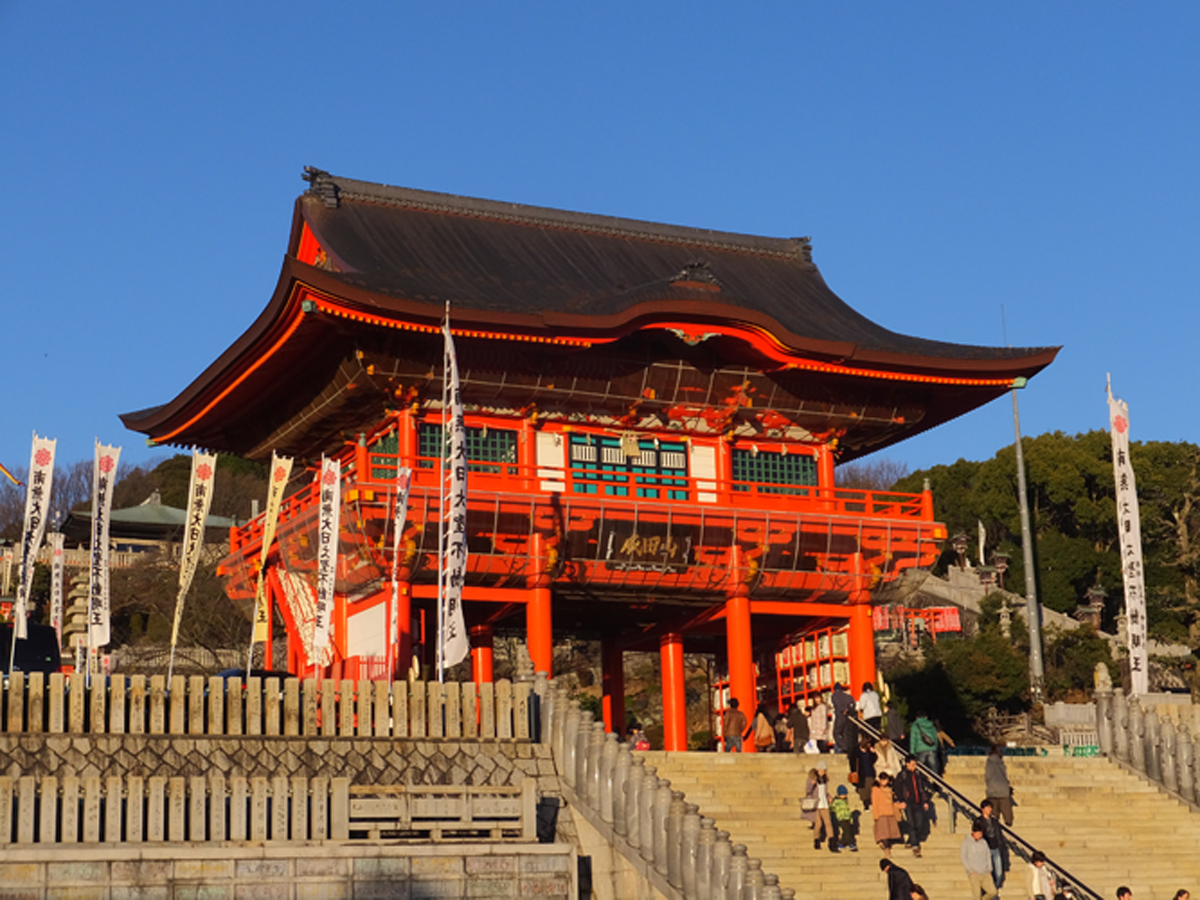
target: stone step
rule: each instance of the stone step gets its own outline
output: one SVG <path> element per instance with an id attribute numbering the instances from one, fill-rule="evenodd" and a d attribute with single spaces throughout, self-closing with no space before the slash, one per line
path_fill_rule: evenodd
<path id="1" fill-rule="evenodd" d="M 1016 824 L 1018 832 L 1105 895 L 1118 883 L 1130 883 L 1139 900 L 1171 900 L 1178 886 L 1200 884 L 1200 863 L 1194 849 L 1200 837 L 1200 818 L 1183 805 L 1104 759 L 1048 758 L 1007 760 L 1010 778 L 1017 790 Z M 880 852 L 871 839 L 873 822 L 869 811 L 860 811 L 859 853 L 833 853 L 812 848 L 812 832 L 800 817 L 799 802 L 808 770 L 814 766 L 815 757 L 789 758 L 785 755 L 646 754 L 646 761 L 723 828 L 730 831 L 735 842 L 748 844 L 750 855 L 762 860 L 764 870 L 779 875 L 781 884 L 797 889 L 797 897 L 876 900 L 887 893 L 878 866 Z M 965 824 L 960 820 L 958 834 L 948 834 L 944 803 L 938 802 L 942 823 L 933 831 L 920 859 L 897 847 L 893 857 L 933 896 L 953 896 L 967 889 L 958 856 Z M 970 797 L 983 794 L 983 761 L 982 757 L 953 759 L 948 773 L 955 788 Z M 826 757 L 832 787 L 845 782 L 845 757 Z M 1015 857 L 1007 888 L 1020 897 L 1025 864 Z M 850 790 L 851 807 L 860 808 L 857 792 Z"/>

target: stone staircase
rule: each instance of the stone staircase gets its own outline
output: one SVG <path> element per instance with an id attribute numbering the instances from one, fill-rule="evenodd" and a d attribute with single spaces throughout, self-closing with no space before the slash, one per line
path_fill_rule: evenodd
<path id="1" fill-rule="evenodd" d="M 1014 826 L 1018 832 L 1105 897 L 1114 897 L 1117 885 L 1129 884 L 1136 900 L 1172 900 L 1177 889 L 1200 890 L 1200 815 L 1106 759 L 1008 757 L 1008 768 L 1018 802 Z M 800 818 L 800 799 L 808 770 L 823 758 L 827 764 L 831 790 L 846 782 L 846 758 L 766 754 L 646 753 L 646 765 L 653 765 L 722 829 L 729 831 L 734 842 L 747 844 L 749 855 L 763 860 L 763 871 L 778 874 L 781 886 L 794 888 L 801 900 L 879 900 L 886 897 L 886 881 L 878 866 L 882 854 L 872 841 L 873 823 L 870 812 L 862 811 L 855 791 L 850 794 L 852 808 L 860 811 L 859 853 L 814 850 L 808 823 Z M 967 824 L 960 818 L 957 834 L 950 834 L 946 804 L 937 800 L 938 819 L 920 859 L 897 846 L 892 856 L 933 899 L 964 896 L 968 888 L 958 854 Z M 983 757 L 954 757 L 947 774 L 952 785 L 977 803 L 983 793 Z M 1024 897 L 1026 864 L 1015 856 L 1002 898 Z"/>

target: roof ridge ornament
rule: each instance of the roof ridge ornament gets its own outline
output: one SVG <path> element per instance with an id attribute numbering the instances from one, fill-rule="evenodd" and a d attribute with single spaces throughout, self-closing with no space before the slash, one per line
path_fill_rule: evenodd
<path id="1" fill-rule="evenodd" d="M 339 189 L 329 172 L 310 166 L 305 166 L 302 175 L 302 179 L 310 183 L 310 192 L 320 197 L 327 208 L 339 208 Z"/>
<path id="2" fill-rule="evenodd" d="M 722 285 L 712 272 L 708 261 L 700 260 L 693 260 L 686 263 L 682 269 L 670 279 L 672 283 L 688 283 L 710 285 L 719 289 Z"/>

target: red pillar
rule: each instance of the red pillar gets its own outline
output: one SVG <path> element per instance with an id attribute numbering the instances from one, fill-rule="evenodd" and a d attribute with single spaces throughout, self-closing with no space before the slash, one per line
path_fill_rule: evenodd
<path id="1" fill-rule="evenodd" d="M 406 580 L 398 580 L 397 585 L 396 621 L 395 630 L 397 641 L 394 651 L 396 655 L 393 667 L 393 677 L 397 680 L 406 680 L 412 665 L 412 640 L 411 625 L 412 621 L 410 583 Z"/>
<path id="2" fill-rule="evenodd" d="M 677 633 L 668 633 L 660 638 L 660 649 L 663 701 L 664 749 L 668 751 L 683 751 L 687 749 L 686 699 L 684 679 L 683 636 Z"/>
<path id="3" fill-rule="evenodd" d="M 355 481 L 360 485 L 371 480 L 370 476 L 369 459 L 365 435 L 360 432 L 355 448 L 354 458 L 355 464 Z"/>
<path id="4" fill-rule="evenodd" d="M 548 676 L 552 676 L 553 642 L 550 580 L 546 570 L 546 550 L 543 536 L 536 532 L 532 534 L 530 562 L 533 570 L 529 578 L 529 597 L 526 606 L 527 647 L 535 672 L 544 671 Z"/>
<path id="5" fill-rule="evenodd" d="M 835 462 L 833 450 L 829 445 L 823 445 L 817 453 L 818 473 L 818 495 L 824 498 L 824 508 L 833 509 L 835 505 L 834 487 L 836 478 L 835 473 Z"/>
<path id="6" fill-rule="evenodd" d="M 476 685 L 494 682 L 493 665 L 493 628 L 489 625 L 478 625 L 471 627 L 470 633 L 473 679 Z"/>
<path id="7" fill-rule="evenodd" d="M 864 683 L 874 683 L 876 678 L 875 647 L 871 606 L 868 599 L 850 606 L 849 634 L 850 672 L 851 690 L 857 695 Z"/>
<path id="8" fill-rule="evenodd" d="M 602 687 L 602 707 L 603 717 L 606 728 L 620 735 L 624 734 L 625 722 L 623 653 L 614 636 L 604 636 L 601 641 Z"/>
<path id="9" fill-rule="evenodd" d="M 747 589 L 742 585 L 729 595 L 725 605 L 726 613 L 725 617 L 731 698 L 738 699 L 742 712 L 751 720 L 757 705 L 757 680 L 753 658 L 750 603 Z M 747 740 L 742 748 L 746 752 L 755 752 L 753 740 Z"/>

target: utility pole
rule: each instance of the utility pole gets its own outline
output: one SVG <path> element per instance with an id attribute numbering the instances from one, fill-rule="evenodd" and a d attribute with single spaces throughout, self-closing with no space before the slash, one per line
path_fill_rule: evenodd
<path id="1" fill-rule="evenodd" d="M 1030 523 L 1027 488 L 1018 408 L 1017 389 L 1026 387 L 1027 379 L 1019 376 L 1014 380 L 1012 392 L 1020 516 L 1026 589 L 1027 615 L 1030 643 L 1030 685 L 1034 702 L 1041 702 L 1043 698 L 1044 674 L 1042 647 L 1041 611 L 1037 596 L 1036 577 L 1033 549 L 1033 539 Z"/>

